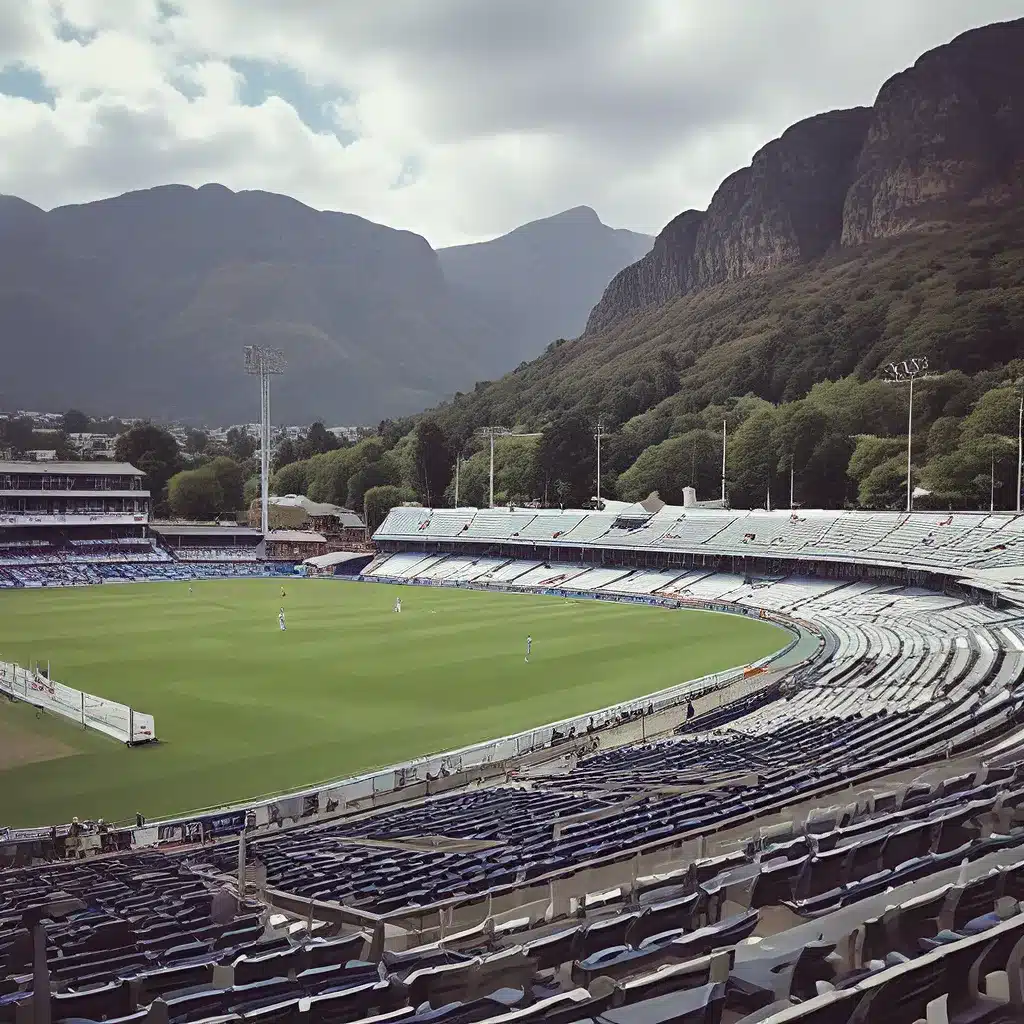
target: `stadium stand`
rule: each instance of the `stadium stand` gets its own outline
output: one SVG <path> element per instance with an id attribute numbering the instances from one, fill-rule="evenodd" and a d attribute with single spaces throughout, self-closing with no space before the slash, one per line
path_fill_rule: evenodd
<path id="1" fill-rule="evenodd" d="M 381 551 L 362 578 L 434 586 L 466 586 L 666 603 L 772 616 L 813 629 L 820 642 L 816 655 L 740 687 L 686 692 L 693 714 L 653 705 L 638 729 L 634 709 L 558 735 L 544 748 L 464 770 L 454 754 L 435 775 L 395 769 L 392 790 L 306 812 L 303 795 L 281 799 L 264 827 L 243 813 L 215 840 L 162 851 L 121 851 L 80 859 L 61 833 L 38 838 L 34 865 L 0 870 L 0 1024 L 28 1021 L 365 1021 L 639 1024 L 765 1022 L 994 1022 L 1024 1020 L 1024 615 L 1013 599 L 1014 548 L 1023 525 L 1014 516 L 740 512 L 668 508 L 645 514 L 394 509 L 375 536 Z M 251 566 L 41 562 L 0 561 L 0 573 L 29 573 L 42 586 L 71 574 L 240 571 Z M 206 837 L 167 827 L 178 843 Z"/>

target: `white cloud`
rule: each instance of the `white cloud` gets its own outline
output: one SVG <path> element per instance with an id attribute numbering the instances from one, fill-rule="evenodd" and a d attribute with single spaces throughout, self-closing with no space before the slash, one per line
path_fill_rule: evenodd
<path id="1" fill-rule="evenodd" d="M 321 208 L 342 209 L 425 234 L 436 245 L 489 236 L 573 205 L 591 204 L 608 223 L 654 232 L 684 207 L 705 205 L 717 183 L 795 120 L 828 108 L 870 103 L 882 81 L 928 49 L 977 24 L 1024 15 L 1024 0 L 909 0 L 842 5 L 800 0 L 779 4 L 745 0 L 473 0 L 289 0 L 22 0 L 0 4 L 0 71 L 14 69 L 27 99 L 0 94 L 0 125 L 4 139 L 0 189 L 48 207 L 172 181 L 281 191 Z M 241 62 L 266 68 L 263 96 L 253 100 Z M 39 80 L 39 96 L 23 83 Z"/>

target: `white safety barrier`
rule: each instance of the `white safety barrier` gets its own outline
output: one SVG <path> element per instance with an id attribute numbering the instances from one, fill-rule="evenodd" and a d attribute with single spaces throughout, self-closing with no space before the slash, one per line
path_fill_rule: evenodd
<path id="1" fill-rule="evenodd" d="M 137 711 L 128 706 L 66 686 L 36 671 L 32 671 L 12 663 L 0 662 L 0 693 L 55 713 L 89 728 L 131 745 L 150 742 L 156 739 L 154 717 Z"/>

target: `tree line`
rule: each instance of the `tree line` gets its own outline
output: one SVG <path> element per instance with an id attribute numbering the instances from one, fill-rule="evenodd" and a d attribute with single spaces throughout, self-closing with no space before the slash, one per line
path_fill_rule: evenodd
<path id="1" fill-rule="evenodd" d="M 681 504 L 684 487 L 693 486 L 702 500 L 719 496 L 724 422 L 727 441 L 727 496 L 733 508 L 788 507 L 791 495 L 799 508 L 900 509 L 905 501 L 908 394 L 907 386 L 853 376 L 814 384 L 803 398 L 775 404 L 751 394 L 666 418 L 657 408 L 620 423 L 603 421 L 601 496 L 636 502 L 656 491 L 664 501 Z M 414 420 L 384 421 L 352 442 L 338 438 L 316 422 L 299 438 L 276 444 L 270 488 L 274 494 L 298 494 L 358 511 L 373 530 L 392 506 L 407 502 L 433 507 L 486 506 L 490 498 L 490 442 L 486 431 L 469 423 L 453 424 L 441 412 Z M 1024 360 L 971 375 L 958 370 L 922 377 L 915 385 L 912 466 L 918 508 L 979 510 L 1016 507 L 1017 436 L 1024 386 Z M 116 459 L 133 463 L 146 473 L 156 514 L 204 521 L 246 509 L 259 495 L 257 443 L 250 435 L 236 428 L 220 443 L 194 430 L 180 449 L 171 433 L 152 423 L 138 423 L 116 435 Z M 494 438 L 494 497 L 496 504 L 585 507 L 597 492 L 596 418 L 571 410 L 544 422 L 511 424 L 509 434 Z"/>

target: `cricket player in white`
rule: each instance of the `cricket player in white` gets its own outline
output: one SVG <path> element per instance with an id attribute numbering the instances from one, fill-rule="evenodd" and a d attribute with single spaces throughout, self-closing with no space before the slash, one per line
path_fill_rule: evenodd
<path id="1" fill-rule="evenodd" d="M 188 591 L 189 595 L 193 595 L 193 587 L 191 583 L 189 583 Z"/>
<path id="2" fill-rule="evenodd" d="M 402 608 L 401 603 L 401 599 L 396 597 L 396 601 L 394 607 L 394 613 L 401 613 Z"/>
<path id="3" fill-rule="evenodd" d="M 525 663 L 529 663 L 529 657 L 531 652 L 532 646 L 532 638 L 529 634 L 526 639 L 526 655 L 524 659 Z"/>
<path id="4" fill-rule="evenodd" d="M 281 631 L 285 631 L 286 629 L 285 617 L 284 608 L 282 607 L 279 612 L 279 627 Z"/>

